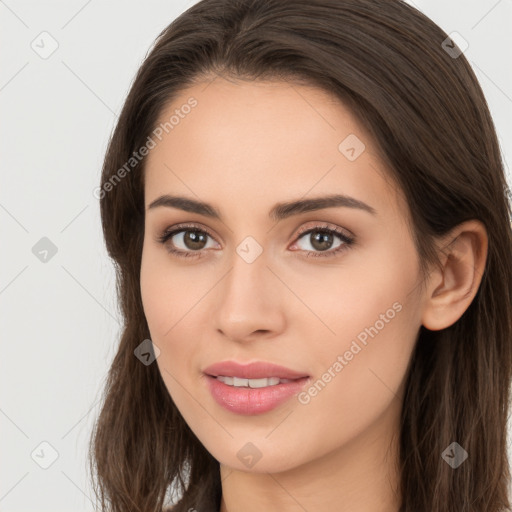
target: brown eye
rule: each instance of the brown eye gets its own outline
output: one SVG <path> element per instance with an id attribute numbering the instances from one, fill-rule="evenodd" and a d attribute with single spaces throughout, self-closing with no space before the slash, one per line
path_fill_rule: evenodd
<path id="1" fill-rule="evenodd" d="M 159 243 L 166 245 L 169 252 L 178 256 L 193 257 L 200 255 L 201 251 L 212 246 L 208 246 L 209 239 L 213 240 L 213 236 L 204 230 L 194 226 L 180 226 L 171 230 L 167 229 L 158 239 Z"/>
<path id="2" fill-rule="evenodd" d="M 294 245 L 300 249 L 300 252 L 305 252 L 307 257 L 323 257 L 334 256 L 352 246 L 355 242 L 355 238 L 347 235 L 338 228 L 330 228 L 327 226 L 315 226 L 305 231 L 300 232 Z M 194 225 L 188 226 L 178 226 L 173 229 L 168 228 L 157 240 L 167 248 L 168 252 L 179 257 L 198 257 L 202 256 L 205 249 L 215 247 L 215 239 L 209 232 Z M 306 243 L 304 248 L 300 243 L 303 239 Z M 213 243 L 208 245 L 209 240 Z"/>
<path id="3" fill-rule="evenodd" d="M 193 230 L 188 230 L 180 232 L 183 233 L 182 242 L 188 249 L 195 250 L 199 250 L 204 249 L 207 241 L 208 235 L 204 232 Z"/>
<path id="4" fill-rule="evenodd" d="M 316 231 L 311 233 L 309 238 L 311 246 L 318 251 L 322 251 L 329 250 L 332 246 L 334 242 L 334 236 L 332 233 Z"/>
<path id="5" fill-rule="evenodd" d="M 317 226 L 309 229 L 305 232 L 301 232 L 295 245 L 307 252 L 307 256 L 330 256 L 342 251 L 350 246 L 354 243 L 354 238 L 349 237 L 337 229 Z M 299 241 L 307 242 L 301 247 Z"/>

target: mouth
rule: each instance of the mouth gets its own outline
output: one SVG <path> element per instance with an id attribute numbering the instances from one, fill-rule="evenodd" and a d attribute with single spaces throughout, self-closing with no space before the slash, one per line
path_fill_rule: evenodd
<path id="1" fill-rule="evenodd" d="M 227 385 L 235 387 L 244 388 L 250 388 L 254 389 L 288 383 L 299 379 L 281 379 L 277 377 L 271 377 L 256 379 L 251 379 L 239 377 L 223 376 L 210 376 Z"/>
<path id="2" fill-rule="evenodd" d="M 235 361 L 223 361 L 209 366 L 203 370 L 203 373 L 212 377 L 225 377 L 229 379 L 233 379 L 233 382 L 229 381 L 227 385 L 250 386 L 245 380 L 251 381 L 260 381 L 263 379 L 273 379 L 277 378 L 281 381 L 294 380 L 310 376 L 308 374 L 269 362 L 259 361 L 242 364 Z M 260 387 L 258 382 L 255 382 L 255 387 Z"/>
<path id="3" fill-rule="evenodd" d="M 227 361 L 210 366 L 203 371 L 206 377 L 206 382 L 211 395 L 216 402 L 225 409 L 235 414 L 250 415 L 260 414 L 272 410 L 287 401 L 293 396 L 299 393 L 310 379 L 310 376 L 291 369 L 265 362 L 256 362 L 244 365 L 231 361 Z"/>

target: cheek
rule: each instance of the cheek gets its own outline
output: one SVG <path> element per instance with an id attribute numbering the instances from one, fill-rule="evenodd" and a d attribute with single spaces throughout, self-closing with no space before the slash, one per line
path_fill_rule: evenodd
<path id="1" fill-rule="evenodd" d="M 170 277 L 168 267 L 165 263 L 154 257 L 147 251 L 143 252 L 140 280 L 141 294 L 144 312 L 148 325 L 151 339 L 160 351 L 156 363 L 168 392 L 175 402 L 179 396 L 180 392 L 178 383 L 182 381 L 182 375 L 184 371 L 188 371 L 184 362 L 191 359 L 185 348 L 191 344 L 177 342 L 177 338 L 181 324 L 185 321 L 183 309 L 183 304 L 187 302 L 187 288 L 180 286 L 180 282 Z"/>
<path id="2" fill-rule="evenodd" d="M 305 458 L 332 450 L 333 443 L 341 446 L 357 438 L 361 432 L 374 430 L 375 435 L 384 435 L 381 428 L 392 428 L 391 423 L 399 416 L 403 398 L 403 384 L 418 331 L 415 304 L 401 298 L 398 305 L 394 300 L 397 295 L 391 294 L 388 301 L 385 296 L 372 301 L 371 306 L 355 319 L 342 315 L 346 320 L 345 330 L 339 322 L 336 339 L 326 347 L 319 343 L 320 350 L 311 354 L 314 379 L 297 397 L 298 405 L 293 419 L 295 423 L 288 425 L 288 432 L 301 431 L 301 424 L 308 424 L 308 430 L 321 429 L 321 435 L 310 448 L 310 454 L 304 454 Z M 378 317 L 383 312 L 385 320 Z M 382 420 L 383 427 L 378 427 Z"/>
<path id="3" fill-rule="evenodd" d="M 417 292 L 418 265 L 413 252 L 391 250 L 378 252 L 379 258 L 347 274 L 345 281 L 326 308 L 325 320 L 336 334 L 326 335 L 324 343 L 320 344 L 314 368 L 316 379 L 312 386 L 306 389 L 301 401 L 312 412 L 321 416 L 327 414 L 324 420 L 344 425 L 349 418 L 354 429 L 368 425 L 384 411 L 398 396 L 418 334 L 420 322 L 420 301 Z"/>
<path id="4" fill-rule="evenodd" d="M 201 299 L 205 292 L 204 283 L 208 281 L 208 276 L 198 275 L 199 266 L 185 269 L 169 261 L 170 256 L 164 251 L 144 248 L 141 265 L 140 284 L 143 307 L 152 340 L 160 350 L 160 355 L 157 360 L 163 378 L 170 391 L 177 386 L 171 376 L 175 376 L 179 381 L 188 374 L 188 379 L 193 371 L 192 362 L 197 362 L 197 355 L 193 352 L 200 348 L 189 340 L 198 339 L 206 324 L 197 318 L 201 310 Z"/>
<path id="5" fill-rule="evenodd" d="M 169 330 L 185 315 L 186 311 L 192 307 L 194 298 L 197 294 L 194 288 L 194 283 L 198 280 L 192 279 L 176 265 L 172 266 L 170 260 L 171 256 L 163 249 L 150 247 L 146 245 L 143 249 L 140 278 L 141 296 L 145 315 L 152 335 L 156 338 L 162 338 L 170 335 Z"/>
<path id="6" fill-rule="evenodd" d="M 351 412 L 356 414 L 362 403 L 370 403 L 391 397 L 397 392 L 407 368 L 420 325 L 420 302 L 418 292 L 418 264 L 412 247 L 396 246 L 391 243 L 368 255 L 360 264 L 351 266 L 350 272 L 344 272 L 338 286 L 322 295 L 318 291 L 308 296 L 308 303 L 321 319 L 324 325 L 317 321 L 313 322 L 310 329 L 305 324 L 306 338 L 317 340 L 311 369 L 319 383 L 303 401 L 321 395 L 320 401 L 327 408 L 331 400 L 342 400 Z"/>
<path id="7" fill-rule="evenodd" d="M 154 343 L 161 332 L 170 327 L 168 314 L 172 309 L 172 305 L 168 301 L 173 299 L 174 291 L 169 285 L 166 273 L 162 265 L 153 256 L 147 249 L 143 249 L 140 278 L 141 296 L 144 311 Z"/>
<path id="8" fill-rule="evenodd" d="M 333 268 L 303 275 L 294 290 L 304 298 L 308 306 L 318 319 L 310 318 L 311 329 L 308 333 L 308 339 L 316 332 L 315 338 L 319 338 L 318 332 L 323 340 L 319 350 L 332 356 L 332 353 L 348 350 L 353 340 L 358 339 L 362 344 L 371 339 L 382 339 L 392 332 L 408 326 L 401 323 L 410 314 L 410 322 L 415 322 L 414 314 L 419 304 L 410 301 L 417 301 L 419 267 L 413 244 L 398 244 L 391 238 L 382 237 L 379 242 L 375 242 L 372 247 L 349 255 L 339 268 Z M 307 322 L 303 328 L 308 329 Z"/>
<path id="9" fill-rule="evenodd" d="M 314 417 L 317 424 L 322 425 L 325 439 L 336 439 L 342 444 L 368 429 L 392 408 L 398 416 L 403 399 L 403 384 L 418 330 L 411 326 L 410 316 L 405 307 L 377 333 L 368 334 L 366 344 L 361 343 L 356 337 L 349 337 L 341 342 L 340 350 L 333 350 L 326 360 L 328 361 L 318 373 L 317 377 L 298 399 L 303 412 L 296 417 Z"/>

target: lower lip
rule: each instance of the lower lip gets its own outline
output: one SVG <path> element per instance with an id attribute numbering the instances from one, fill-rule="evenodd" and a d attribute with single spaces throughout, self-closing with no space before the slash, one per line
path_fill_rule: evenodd
<path id="1" fill-rule="evenodd" d="M 243 415 L 254 415 L 267 412 L 277 407 L 301 391 L 310 378 L 306 377 L 289 382 L 261 388 L 243 388 L 230 386 L 220 381 L 214 377 L 206 375 L 208 385 L 210 392 L 217 403 L 229 411 L 235 413 Z"/>

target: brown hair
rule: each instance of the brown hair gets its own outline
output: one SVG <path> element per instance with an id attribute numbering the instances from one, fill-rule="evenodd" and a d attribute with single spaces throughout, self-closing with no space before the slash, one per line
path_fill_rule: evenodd
<path id="1" fill-rule="evenodd" d="M 478 292 L 465 313 L 449 328 L 432 332 L 421 326 L 406 378 L 400 433 L 401 512 L 488 512 L 511 510 L 507 491 L 510 475 L 507 454 L 507 420 L 512 364 L 512 239 L 510 202 L 497 137 L 484 95 L 464 55 L 456 57 L 442 46 L 448 35 L 419 11 L 399 0 L 203 0 L 188 9 L 162 32 L 137 73 L 108 146 L 101 179 L 101 219 L 108 252 L 114 263 L 124 323 L 120 344 L 107 378 L 103 407 L 91 438 L 90 469 L 98 475 L 94 489 L 104 511 L 161 511 L 173 488 L 179 499 L 174 511 L 184 511 L 191 507 L 201 511 L 219 511 L 221 494 L 219 465 L 192 432 L 172 402 L 156 364 L 144 365 L 134 356 L 134 348 L 150 336 L 141 301 L 139 277 L 144 230 L 143 158 L 132 171 L 114 182 L 115 175 L 146 141 L 165 106 L 189 85 L 218 76 L 249 80 L 270 79 L 312 84 L 336 95 L 353 113 L 371 135 L 396 184 L 403 191 L 412 214 L 415 241 L 424 272 L 436 262 L 435 239 L 465 220 L 478 219 L 485 225 L 489 237 L 487 261 Z M 469 453 L 469 458 L 455 470 L 442 460 L 441 453 L 455 440 Z"/>

